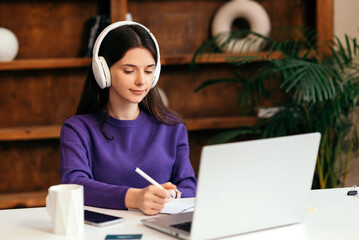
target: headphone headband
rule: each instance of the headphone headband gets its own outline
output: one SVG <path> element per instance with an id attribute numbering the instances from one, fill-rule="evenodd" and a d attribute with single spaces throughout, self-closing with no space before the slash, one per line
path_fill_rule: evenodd
<path id="1" fill-rule="evenodd" d="M 160 73 L 161 68 L 160 59 L 160 53 L 158 44 L 156 39 L 154 35 L 150 31 L 150 30 L 141 24 L 131 21 L 120 21 L 111 24 L 104 29 L 97 38 L 94 45 L 93 50 L 92 68 L 96 80 L 98 84 L 102 89 L 111 86 L 111 80 L 110 71 L 106 61 L 102 56 L 98 56 L 100 47 L 103 40 L 108 33 L 112 30 L 121 26 L 130 25 L 137 25 L 142 27 L 148 32 L 152 39 L 155 44 L 156 49 L 157 53 L 157 61 L 154 75 L 154 79 L 151 88 L 155 86 L 158 80 Z"/>

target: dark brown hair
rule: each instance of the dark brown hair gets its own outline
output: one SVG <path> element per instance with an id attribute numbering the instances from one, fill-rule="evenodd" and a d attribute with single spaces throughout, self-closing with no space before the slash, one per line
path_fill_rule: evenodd
<path id="1" fill-rule="evenodd" d="M 99 50 L 99 56 L 103 56 L 108 64 L 109 68 L 123 57 L 128 50 L 135 48 L 144 48 L 150 51 L 157 63 L 157 54 L 155 44 L 152 39 L 147 30 L 140 26 L 136 25 L 123 25 L 109 32 L 103 40 Z M 107 106 L 109 98 L 109 88 L 101 89 L 96 82 L 91 66 L 86 79 L 76 113 L 76 115 L 89 113 L 100 110 L 104 113 L 100 128 L 104 136 L 108 139 L 112 139 L 113 137 L 109 138 L 105 133 L 103 127 L 109 116 L 107 110 Z M 184 123 L 183 119 L 175 112 L 165 106 L 156 87 L 153 87 L 143 100 L 139 104 L 140 109 L 155 117 L 160 122 L 170 125 L 174 125 L 180 123 Z"/>

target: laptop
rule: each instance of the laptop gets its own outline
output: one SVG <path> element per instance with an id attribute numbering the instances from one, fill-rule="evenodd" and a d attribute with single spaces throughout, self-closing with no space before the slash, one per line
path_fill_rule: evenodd
<path id="1" fill-rule="evenodd" d="M 304 220 L 313 178 L 320 141 L 321 133 L 310 133 L 297 135 L 206 146 L 202 149 L 194 211 L 181 214 L 160 216 L 145 219 L 141 222 L 147 226 L 182 239 L 215 239 L 298 223 Z"/>

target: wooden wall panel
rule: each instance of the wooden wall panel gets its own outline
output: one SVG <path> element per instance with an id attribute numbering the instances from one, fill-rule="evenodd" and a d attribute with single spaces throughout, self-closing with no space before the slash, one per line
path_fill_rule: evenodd
<path id="1" fill-rule="evenodd" d="M 238 115 L 238 111 L 236 110 L 237 98 L 237 86 L 234 84 L 230 84 L 226 83 L 210 86 L 196 93 L 193 91 L 204 81 L 213 78 L 233 77 L 232 72 L 226 65 L 220 66 L 208 65 L 204 66 L 200 66 L 198 71 L 194 72 L 190 72 L 187 65 L 180 66 L 164 66 L 159 81 L 158 86 L 164 90 L 169 100 L 170 107 L 181 114 L 185 117 L 193 117 L 191 118 L 202 117 L 231 116 Z M 221 101 L 217 101 L 220 97 Z"/>
<path id="2" fill-rule="evenodd" d="M 61 124 L 64 120 L 75 112 L 86 76 L 87 72 L 87 68 L 79 68 L 77 69 L 41 70 L 13 71 L 0 72 L 0 127 L 10 127 L 36 125 L 50 125 Z"/>
<path id="3" fill-rule="evenodd" d="M 314 31 L 316 26 L 315 17 L 315 13 L 316 5 L 315 1 L 293 0 L 262 0 L 258 1 L 266 10 L 270 18 L 271 22 L 271 37 L 277 40 L 283 41 L 289 38 L 296 38 L 297 36 L 302 34 L 304 29 L 309 27 Z"/>
<path id="4" fill-rule="evenodd" d="M 128 6 L 129 11 L 132 15 L 133 19 L 145 25 L 153 32 L 157 39 L 162 53 L 163 54 L 193 53 L 200 45 L 204 39 L 208 38 L 209 34 L 209 20 L 212 16 L 214 12 L 224 1 L 205 1 L 201 0 L 191 1 L 159 1 L 161 0 L 149 1 L 146 0 L 142 1 L 135 0 L 133 1 L 129 1 Z"/>
<path id="5" fill-rule="evenodd" d="M 60 183 L 59 160 L 60 159 L 59 152 L 59 140 L 45 140 L 43 141 L 30 141 L 0 142 L 0 193 L 4 193 L 26 191 L 46 190 L 49 186 Z"/>
<path id="6" fill-rule="evenodd" d="M 70 1 L 72 0 L 58 1 L 30 0 L 31 1 L 6 0 L 0 2 L 0 7 L 1 11 L 0 18 L 0 25 L 13 31 L 17 37 L 19 42 L 19 52 L 16 58 L 38 58 L 79 57 L 83 56 L 86 50 L 90 27 L 88 21 L 91 16 L 97 14 L 98 10 L 97 0 L 82 0 Z"/>

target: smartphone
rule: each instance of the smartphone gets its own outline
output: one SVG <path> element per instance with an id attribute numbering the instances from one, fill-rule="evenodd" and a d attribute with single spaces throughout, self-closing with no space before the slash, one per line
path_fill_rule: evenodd
<path id="1" fill-rule="evenodd" d="M 123 222 L 123 218 L 121 217 L 114 216 L 96 212 L 88 210 L 84 210 L 84 213 L 85 223 L 96 226 L 105 226 L 117 223 Z"/>

